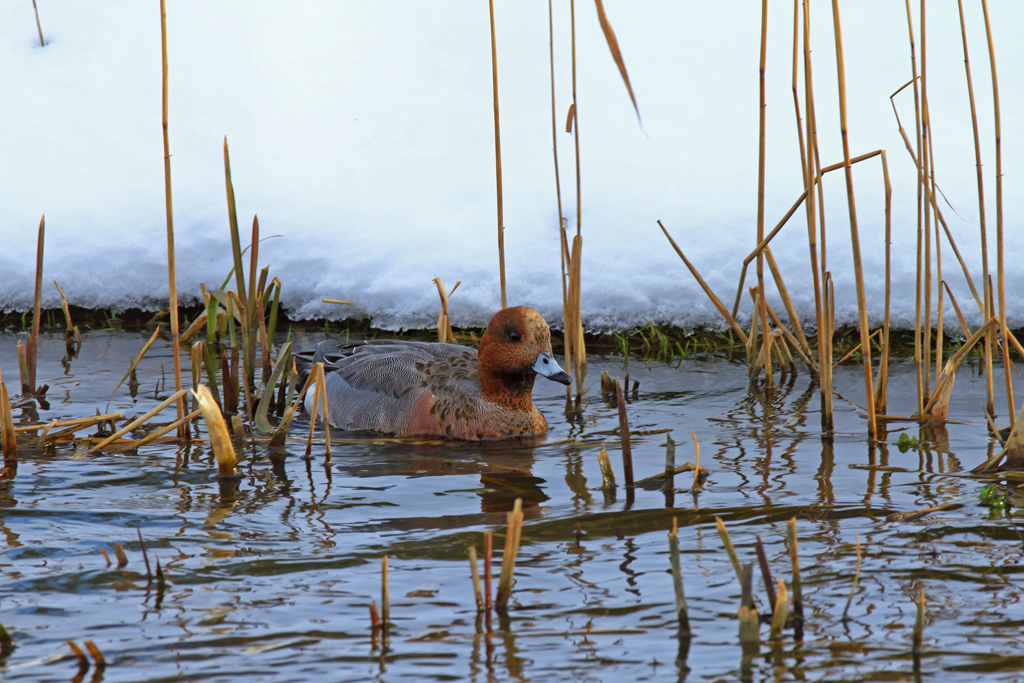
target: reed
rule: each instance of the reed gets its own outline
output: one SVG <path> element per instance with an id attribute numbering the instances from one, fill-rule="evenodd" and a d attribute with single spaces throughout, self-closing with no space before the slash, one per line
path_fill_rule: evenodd
<path id="1" fill-rule="evenodd" d="M 451 291 L 447 292 L 443 282 L 437 277 L 432 280 L 436 284 L 441 302 L 441 310 L 439 314 L 437 325 L 438 341 L 442 343 L 450 343 L 457 344 L 450 322 L 448 310 L 449 297 L 455 292 L 461 283 L 461 281 L 457 281 Z"/>
<path id="2" fill-rule="evenodd" d="M 40 44 L 41 48 L 45 46 L 38 10 L 36 0 L 32 0 L 35 17 Z"/>
<path id="3" fill-rule="evenodd" d="M 671 434 L 666 434 L 666 451 L 664 481 L 662 488 L 666 493 L 674 492 L 675 456 L 675 441 L 671 438 Z"/>
<path id="4" fill-rule="evenodd" d="M 700 449 L 699 442 L 695 434 L 694 430 L 691 429 L 691 434 L 695 448 L 694 478 L 692 490 L 695 492 L 700 489 L 700 476 L 701 468 L 699 463 L 700 459 Z"/>
<path id="5" fill-rule="evenodd" d="M 500 611 L 505 611 L 511 594 L 515 564 L 520 543 L 523 517 L 522 508 L 522 500 L 517 497 L 512 511 L 507 514 L 507 530 L 495 606 Z"/>
<path id="6" fill-rule="evenodd" d="M 270 402 L 274 392 L 274 388 L 280 380 L 285 369 L 290 367 L 292 363 L 291 342 L 287 342 L 280 350 L 277 361 L 259 401 L 254 417 L 254 424 L 257 429 L 268 434 L 274 432 L 274 428 L 269 422 L 268 417 Z"/>
<path id="7" fill-rule="evenodd" d="M 208 388 L 204 385 L 200 384 L 193 392 L 199 403 L 215 457 L 218 465 L 218 476 L 221 480 L 234 477 L 236 473 L 235 469 L 237 461 L 229 430 L 218 405 L 214 400 Z"/>
<path id="8" fill-rule="evenodd" d="M 32 328 L 26 344 L 26 354 L 28 377 L 28 391 L 23 386 L 23 393 L 30 394 L 36 394 L 38 390 L 36 382 L 38 343 L 41 319 L 41 306 L 43 261 L 45 226 L 45 215 L 43 215 L 38 228 L 34 299 Z"/>
<path id="9" fill-rule="evenodd" d="M 503 219 L 503 203 L 501 157 L 498 85 L 498 72 L 496 50 L 496 39 L 493 0 L 489 0 L 492 74 L 495 144 L 496 179 L 497 195 L 497 221 L 501 309 L 507 308 L 503 232 L 504 228 Z"/>
<path id="10" fill-rule="evenodd" d="M 245 279 L 242 262 L 242 254 L 233 185 L 231 176 L 229 152 L 227 139 L 225 135 L 224 140 L 224 159 L 226 190 L 231 241 L 237 294 L 242 300 L 244 306 L 246 299 Z"/>
<path id="11" fill-rule="evenodd" d="M 80 349 L 82 344 L 82 337 L 78 326 L 73 325 L 68 302 L 62 287 L 55 281 L 53 282 L 56 287 L 61 298 L 61 304 L 66 323 L 65 338 L 66 349 L 69 356 L 74 357 Z"/>
<path id="12" fill-rule="evenodd" d="M 88 658 L 83 650 L 73 641 L 69 639 L 64 641 L 77 659 L 80 674 L 88 670 L 91 666 Z"/>
<path id="13" fill-rule="evenodd" d="M 0 426 L 2 433 L 2 449 L 5 468 L 15 467 L 18 459 L 18 449 L 10 399 L 6 385 L 0 380 Z"/>
<path id="14" fill-rule="evenodd" d="M 757 241 L 761 242 L 764 238 L 765 170 L 766 104 L 765 83 L 767 36 L 767 17 L 768 5 L 767 0 L 762 0 L 761 17 L 761 43 L 759 77 L 760 104 L 759 109 L 759 163 L 757 205 Z M 760 319 L 762 335 L 767 341 L 769 333 L 764 276 L 764 254 L 758 254 L 756 267 L 758 283 L 759 305 L 757 313 Z M 773 379 L 769 343 L 762 344 L 766 387 L 773 387 Z"/>
<path id="15" fill-rule="evenodd" d="M 563 316 L 567 308 L 567 276 L 566 267 L 569 254 L 560 190 L 560 178 L 558 162 L 557 127 L 557 113 L 555 95 L 555 85 L 553 47 L 553 19 L 552 0 L 548 0 L 549 10 L 549 50 L 551 93 L 551 106 L 554 170 L 559 223 L 561 278 L 561 283 L 563 299 Z"/>
<path id="16" fill-rule="evenodd" d="M 109 450 L 115 453 L 125 452 L 131 450 L 135 450 L 154 442 L 170 432 L 179 428 L 183 428 L 187 431 L 188 425 L 203 412 L 200 410 L 195 410 L 179 420 L 174 421 L 164 426 L 150 432 L 141 439 L 135 440 L 118 447 Z"/>
<path id="17" fill-rule="evenodd" d="M 772 575 L 762 541 L 759 533 L 756 537 L 756 548 L 758 560 L 765 586 L 766 593 L 768 597 L 770 610 L 774 615 L 777 605 L 777 595 L 772 580 Z"/>
<path id="18" fill-rule="evenodd" d="M 103 448 L 107 445 L 113 442 L 125 434 L 137 428 L 166 408 L 172 404 L 183 400 L 188 390 L 183 389 L 176 392 L 156 406 L 140 417 L 133 420 L 119 430 L 90 448 L 87 452 L 92 453 Z"/>
<path id="19" fill-rule="evenodd" d="M 114 543 L 114 549 L 115 555 L 118 561 L 117 564 L 117 568 L 120 569 L 128 564 L 128 559 L 123 547 L 120 543 Z"/>
<path id="20" fill-rule="evenodd" d="M 793 598 L 792 598 L 794 637 L 797 642 L 803 642 L 803 632 L 804 620 L 802 596 L 802 586 L 799 562 L 798 544 L 796 530 L 796 518 L 794 517 L 787 522 L 787 535 L 793 576 L 791 582 Z"/>
<path id="21" fill-rule="evenodd" d="M 622 451 L 625 485 L 627 489 L 633 489 L 634 483 L 630 436 L 628 420 L 626 410 L 626 402 L 621 385 L 617 377 L 615 382 L 619 421 L 620 436 Z"/>
<path id="22" fill-rule="evenodd" d="M 778 599 L 772 610 L 773 615 L 770 627 L 769 638 L 770 641 L 778 641 L 782 639 L 783 635 L 783 631 L 789 612 L 789 602 L 787 590 L 784 581 L 780 578 L 778 581 Z"/>
<path id="23" fill-rule="evenodd" d="M 607 491 L 613 491 L 616 487 L 616 483 L 614 474 L 606 448 L 597 451 L 597 456 L 602 477 L 602 490 Z"/>
<path id="24" fill-rule="evenodd" d="M 169 102 L 166 15 L 166 0 L 160 0 L 162 60 L 162 129 L 163 137 L 165 193 L 168 264 L 170 329 L 176 394 L 180 393 L 182 389 L 178 310 L 174 238 L 173 213 L 168 125 L 168 106 Z M 177 405 L 177 417 L 180 421 L 185 415 L 185 406 L 184 393 Z M 178 438 L 185 438 L 185 429 L 179 429 Z"/>
<path id="25" fill-rule="evenodd" d="M 673 517 L 671 530 L 668 535 L 669 541 L 669 552 L 675 599 L 677 617 L 679 625 L 679 637 L 687 639 L 692 637 L 682 577 L 678 536 L 677 519 Z"/>
<path id="26" fill-rule="evenodd" d="M 868 415 L 868 437 L 873 439 L 876 433 L 875 404 L 869 337 L 869 333 L 860 246 L 849 149 L 846 106 L 845 71 L 843 55 L 841 28 L 838 0 L 832 0 L 834 28 L 835 35 L 840 115 L 851 237 L 858 306 L 859 323 L 865 380 L 865 402 Z"/>
<path id="27" fill-rule="evenodd" d="M 491 589 L 492 579 L 493 532 L 488 531 L 483 533 L 484 551 L 484 588 L 485 610 L 490 611 L 492 607 L 492 591 Z"/>
<path id="28" fill-rule="evenodd" d="M 752 563 L 747 563 L 742 566 L 740 577 L 741 587 L 741 605 L 738 611 L 739 631 L 739 638 L 744 652 L 756 651 L 759 645 L 759 629 L 760 625 L 758 613 L 754 605 L 752 593 L 752 581 L 753 567 Z"/>
<path id="29" fill-rule="evenodd" d="M 989 52 L 993 91 L 993 107 L 995 138 L 996 176 L 997 252 L 997 277 L 1000 325 L 1003 342 L 1003 361 L 1011 426 L 1014 422 L 1015 405 L 1010 373 L 1011 369 L 1007 344 L 1007 339 L 1012 336 L 1008 329 L 1006 320 L 1004 260 L 1003 221 L 1002 203 L 1003 198 L 1002 185 L 1001 122 L 996 61 L 990 21 L 987 6 L 987 0 L 982 0 L 982 6 Z"/>
<path id="30" fill-rule="evenodd" d="M 742 569 L 727 529 L 721 518 L 716 516 L 715 519 L 716 523 L 716 527 L 727 553 L 738 580 L 742 583 L 743 579 Z"/>
<path id="31" fill-rule="evenodd" d="M 477 609 L 478 613 L 484 609 L 484 604 L 479 573 L 476 549 L 475 546 L 470 546 L 467 550 L 470 564 L 472 581 Z"/>
<path id="32" fill-rule="evenodd" d="M 378 641 L 381 624 L 376 601 L 371 601 L 369 610 L 371 625 L 371 645 L 372 649 L 376 649 L 378 646 Z"/>

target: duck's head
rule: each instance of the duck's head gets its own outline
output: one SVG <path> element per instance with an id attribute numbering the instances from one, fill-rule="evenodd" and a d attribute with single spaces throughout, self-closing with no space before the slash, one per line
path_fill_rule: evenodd
<path id="1" fill-rule="evenodd" d="M 483 399 L 504 403 L 511 401 L 517 403 L 525 397 L 528 402 L 535 377 L 539 374 L 558 382 L 569 385 L 572 379 L 558 364 L 552 354 L 549 326 L 537 312 L 527 307 L 511 307 L 499 311 L 491 318 L 479 345 L 478 354 L 482 395 Z"/>

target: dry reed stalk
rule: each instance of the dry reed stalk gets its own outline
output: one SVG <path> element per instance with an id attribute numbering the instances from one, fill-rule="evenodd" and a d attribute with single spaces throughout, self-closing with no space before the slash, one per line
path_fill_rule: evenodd
<path id="1" fill-rule="evenodd" d="M 523 518 L 522 507 L 522 500 L 517 497 L 512 511 L 507 514 L 507 530 L 495 605 L 498 610 L 505 610 L 511 593 L 515 565 L 521 538 L 521 527 Z"/>
<path id="2" fill-rule="evenodd" d="M 387 649 L 389 642 L 390 610 L 389 601 L 388 562 L 388 555 L 384 554 L 382 561 L 381 609 L 381 627 L 383 647 Z"/>
<path id="3" fill-rule="evenodd" d="M 948 409 L 948 404 L 955 379 L 955 372 L 967 354 L 983 336 L 987 338 L 993 329 L 997 328 L 999 322 L 997 317 L 993 316 L 972 335 L 948 360 L 943 371 L 936 381 L 936 387 L 925 406 L 923 415 L 919 415 L 919 420 L 932 424 L 940 424 L 945 422 Z"/>
<path id="4" fill-rule="evenodd" d="M 700 275 L 696 269 L 686 257 L 676 243 L 660 220 L 656 221 L 668 240 L 710 300 L 731 328 L 736 334 L 742 344 L 746 345 L 748 341 L 748 335 L 738 325 L 735 319 L 729 312 Z"/>
<path id="5" fill-rule="evenodd" d="M 671 437 L 670 433 L 666 435 L 666 451 L 664 481 L 662 488 L 665 492 L 670 492 L 674 491 L 675 457 L 675 442 Z"/>
<path id="6" fill-rule="evenodd" d="M 639 121 L 640 116 L 635 97 L 628 77 L 627 70 L 618 45 L 616 37 L 606 14 L 602 0 L 595 0 L 595 3 L 599 21 L 601 27 L 610 51 L 625 84 Z"/>
<path id="7" fill-rule="evenodd" d="M 834 369 L 850 358 L 856 353 L 861 350 L 861 343 L 859 343 L 843 356 L 840 360 L 833 363 L 832 367 Z M 869 335 L 868 340 L 870 343 L 870 340 L 881 334 L 882 330 L 878 329 L 873 332 Z"/>
<path id="8" fill-rule="evenodd" d="M 90 666 L 89 661 L 84 651 L 72 640 L 65 640 L 65 642 L 69 647 L 76 658 L 77 658 L 80 672 L 86 671 Z"/>
<path id="9" fill-rule="evenodd" d="M 566 366 L 573 365 L 578 396 L 582 392 L 586 361 L 586 352 L 581 313 L 581 265 L 582 237 L 578 234 L 573 239 L 571 255 L 569 261 L 569 280 L 568 301 L 570 309 L 569 316 L 565 321 L 567 342 L 571 337 L 571 343 L 566 344 Z"/>
<path id="10" fill-rule="evenodd" d="M 817 363 L 812 358 L 810 354 L 810 349 L 803 348 L 803 346 L 784 325 L 769 302 L 768 311 L 770 316 L 777 328 L 797 351 L 812 373 L 817 374 L 818 372 Z"/>
<path id="11" fill-rule="evenodd" d="M 437 323 L 438 341 L 442 343 L 449 343 L 458 344 L 453 334 L 448 311 L 448 299 L 457 289 L 462 281 L 457 281 L 455 286 L 450 291 L 446 293 L 444 283 L 438 278 L 434 278 L 433 281 L 437 287 L 441 302 L 441 309 Z"/>
<path id="12" fill-rule="evenodd" d="M 681 570 L 680 554 L 678 536 L 677 519 L 673 516 L 672 529 L 668 535 L 670 560 L 674 591 L 677 616 L 679 627 L 679 637 L 689 639 L 692 635 L 690 626 Z"/>
<path id="13" fill-rule="evenodd" d="M 807 154 L 801 121 L 801 117 L 798 92 L 798 79 L 799 31 L 800 21 L 799 0 L 794 0 L 793 48 L 792 69 L 792 89 L 798 141 L 800 150 L 801 168 L 804 178 L 804 186 L 809 187 L 807 172 Z"/>
<path id="14" fill-rule="evenodd" d="M 312 404 L 310 414 L 310 422 L 306 453 L 307 459 L 311 454 L 314 432 L 317 416 L 321 414 L 320 407 L 320 401 L 322 394 L 319 387 L 323 373 L 323 362 L 315 364 L 308 378 L 305 386 L 299 394 L 298 402 L 306 391 L 313 390 Z M 327 429 L 327 424 L 325 419 L 325 432 Z M 326 404 L 324 407 L 324 413 L 326 413 Z"/>
<path id="15" fill-rule="evenodd" d="M 852 583 L 851 590 L 845 605 L 842 617 L 844 622 L 848 617 L 848 612 L 858 584 L 862 560 L 861 546 L 859 538 L 859 534 L 855 534 L 855 548 L 857 560 L 856 564 L 855 575 Z"/>
<path id="16" fill-rule="evenodd" d="M 42 275 L 44 246 L 45 222 L 45 215 L 42 216 L 38 230 L 34 299 L 32 328 L 26 344 L 26 353 L 28 374 L 29 392 L 24 392 L 33 394 L 37 392 L 36 377 L 39 333 L 41 320 Z"/>
<path id="17" fill-rule="evenodd" d="M 570 113 L 570 117 L 572 124 L 572 132 L 574 136 L 576 171 L 576 207 L 577 237 L 581 236 L 581 189 L 579 143 L 576 65 L 576 48 L 574 0 L 570 0 L 571 36 L 572 93 L 573 100 Z"/>
<path id="18" fill-rule="evenodd" d="M 619 422 L 620 436 L 622 451 L 625 485 L 627 489 L 633 488 L 634 484 L 633 470 L 629 429 L 628 420 L 626 410 L 626 403 L 621 384 L 617 377 L 615 382 Z"/>
<path id="19" fill-rule="evenodd" d="M 501 308 L 507 308 L 503 232 L 503 199 L 500 136 L 498 84 L 498 74 L 496 50 L 496 39 L 493 0 L 489 0 L 492 71 L 495 147 L 497 202 L 497 221 Z"/>
<path id="20" fill-rule="evenodd" d="M 951 291 L 947 282 L 944 279 L 941 283 L 950 299 L 962 331 L 965 337 L 970 337 L 972 333 L 960 308 L 955 297 Z"/>
<path id="21" fill-rule="evenodd" d="M 724 545 L 729 558 L 738 580 L 742 582 L 743 578 L 742 570 L 734 547 L 732 543 L 727 529 L 724 523 L 720 517 L 715 517 L 716 525 L 717 530 Z"/>
<path id="22" fill-rule="evenodd" d="M 110 449 L 112 453 L 119 453 L 137 449 L 147 445 L 166 435 L 171 431 L 180 428 L 188 429 L 188 424 L 203 412 L 200 410 L 195 410 L 184 417 L 149 433 L 142 438 L 124 445 L 118 448 Z"/>
<path id="23" fill-rule="evenodd" d="M 916 615 L 912 638 L 912 652 L 916 655 L 922 652 L 923 633 L 925 618 L 925 607 L 926 603 L 924 586 L 920 584 L 919 591 L 919 598 L 915 601 L 916 607 Z"/>
<path id="24" fill-rule="evenodd" d="M 767 41 L 767 0 L 762 0 L 761 17 L 761 44 L 759 74 L 760 94 L 759 119 L 759 160 L 757 222 L 757 241 L 762 241 L 764 237 L 764 208 L 766 111 L 765 80 Z M 758 254 L 756 267 L 760 305 L 756 313 L 760 319 L 762 334 L 767 341 L 769 332 L 764 277 L 764 255 Z M 772 367 L 770 357 L 770 345 L 766 343 L 762 345 L 764 351 L 762 360 L 765 368 L 766 387 L 773 387 Z"/>
<path id="25" fill-rule="evenodd" d="M 175 387 L 176 394 L 181 393 L 182 389 L 178 310 L 176 283 L 176 274 L 170 160 L 168 129 L 168 105 L 169 101 L 166 17 L 166 0 L 160 0 L 162 57 L 162 123 L 164 158 L 165 197 L 168 255 L 169 308 Z M 182 419 L 185 414 L 185 406 L 184 393 L 177 406 L 177 419 Z M 185 435 L 183 430 L 179 430 L 178 437 L 182 439 Z"/>
<path id="26" fill-rule="evenodd" d="M 1018 461 L 1024 456 L 1024 406 L 1023 404 L 1001 450 L 985 462 L 970 471 L 974 474 L 980 474 L 995 468 L 1006 456 Z M 999 438 L 999 431 L 995 428 L 990 416 L 989 417 L 990 430 Z"/>
<path id="27" fill-rule="evenodd" d="M 16 463 L 18 458 L 18 451 L 10 399 L 5 384 L 0 380 L 0 425 L 2 433 L 2 450 L 4 458 L 5 467 L 9 467 Z"/>
<path id="28" fill-rule="evenodd" d="M 700 456 L 700 451 L 699 442 L 695 434 L 694 430 L 691 429 L 691 434 L 695 448 L 694 478 L 693 487 L 693 491 L 696 491 L 700 489 L 700 471 L 701 469 L 699 464 Z"/>
<path id="29" fill-rule="evenodd" d="M 760 535 L 756 535 L 756 550 L 759 564 L 769 602 L 769 610 L 774 614 L 776 611 L 778 598 L 773 584 L 771 571 Z"/>
<path id="30" fill-rule="evenodd" d="M 793 304 L 781 274 L 770 248 L 766 246 L 764 252 L 779 294 L 785 308 L 793 330 L 792 334 L 785 330 L 787 338 L 791 340 L 806 357 L 810 357 L 810 348 Z M 809 363 L 812 371 L 816 373 L 816 364 Z M 783 330 L 783 326 L 776 322 L 777 327 Z"/>
<path id="31" fill-rule="evenodd" d="M 597 454 L 600 469 L 602 476 L 602 490 L 606 491 L 613 490 L 616 486 L 614 474 L 606 448 L 602 448 Z"/>
<path id="32" fill-rule="evenodd" d="M 917 286 L 922 287 L 923 306 L 922 355 L 921 359 L 924 395 L 931 395 L 931 262 L 930 219 L 931 214 L 925 204 L 923 230 L 923 270 Z M 921 64 L 921 92 L 920 107 L 921 125 L 918 152 L 924 174 L 923 182 L 927 188 L 929 167 L 928 142 L 930 121 L 928 115 L 926 54 L 925 5 L 922 0 L 920 7 Z M 986 302 L 984 317 L 987 319 L 989 307 Z M 986 372 L 986 377 L 990 376 L 991 372 Z"/>
<path id="33" fill-rule="evenodd" d="M 772 611 L 773 615 L 770 628 L 769 640 L 773 641 L 777 641 L 782 639 L 783 630 L 789 613 L 789 604 L 788 593 L 784 581 L 780 578 L 778 581 L 778 599 Z"/>
<path id="34" fill-rule="evenodd" d="M 106 662 L 102 653 L 92 640 L 85 640 L 83 643 L 89 653 L 93 658 L 98 672 L 102 671 L 106 666 Z"/>
<path id="35" fill-rule="evenodd" d="M 885 191 L 885 295 L 881 348 L 879 359 L 878 381 L 875 390 L 875 411 L 883 414 L 887 412 L 887 397 L 888 365 L 890 354 L 889 334 L 890 330 L 891 276 L 891 187 L 888 174 L 887 159 L 885 151 L 880 151 Z"/>
<path id="36" fill-rule="evenodd" d="M 483 533 L 484 551 L 484 588 L 485 610 L 490 611 L 492 607 L 492 591 L 491 589 L 492 579 L 493 532 L 488 531 Z"/>
<path id="37" fill-rule="evenodd" d="M 476 550 L 474 546 L 470 546 L 467 550 L 470 564 L 472 581 L 477 609 L 478 612 L 483 610 L 484 605 L 483 600 Z"/>
<path id="38" fill-rule="evenodd" d="M 20 340 L 17 342 L 17 353 L 22 393 L 22 395 L 31 395 L 32 389 L 29 377 L 28 364 L 25 348 Z"/>
<path id="39" fill-rule="evenodd" d="M 82 343 L 82 337 L 78 326 L 74 326 L 72 320 L 67 299 L 61 286 L 55 280 L 54 283 L 61 298 L 61 304 L 66 323 L 65 341 L 69 354 L 71 351 L 71 344 L 75 343 L 79 349 Z"/>
<path id="40" fill-rule="evenodd" d="M 105 410 L 109 410 L 109 404 L 118 390 L 136 368 L 151 346 L 155 341 L 159 334 L 159 327 L 158 327 L 139 353 L 132 361 L 128 370 L 117 384 L 106 404 Z"/>
<path id="41" fill-rule="evenodd" d="M 742 595 L 741 600 L 741 605 L 738 611 L 739 629 L 739 638 L 745 652 L 758 649 L 759 644 L 759 628 L 760 624 L 758 614 L 754 606 L 752 594 L 752 582 L 753 566 L 751 562 L 743 565 L 740 578 Z"/>
<path id="42" fill-rule="evenodd" d="M 114 545 L 114 551 L 118 561 L 117 566 L 118 570 L 122 568 L 128 564 L 128 559 L 122 545 L 119 542 Z"/>
<path id="43" fill-rule="evenodd" d="M 229 430 L 218 405 L 209 390 L 205 385 L 200 384 L 193 392 L 199 403 L 207 430 L 212 448 L 218 464 L 218 477 L 223 479 L 235 476 L 235 468 L 237 461 Z"/>
<path id="44" fill-rule="evenodd" d="M 378 646 L 378 635 L 381 628 L 380 618 L 375 600 L 371 602 L 369 609 L 371 625 L 371 645 L 372 649 L 376 649 Z"/>
<path id="45" fill-rule="evenodd" d="M 803 2 L 803 35 L 804 87 L 806 122 L 806 142 L 807 150 L 804 174 L 806 200 L 806 209 L 809 249 L 815 300 L 815 309 L 818 349 L 819 384 L 821 405 L 821 420 L 824 430 L 831 430 L 832 422 L 831 367 L 828 361 L 831 338 L 826 335 L 827 327 L 825 320 L 826 311 L 821 279 L 825 268 L 825 243 L 821 245 L 822 253 L 819 265 L 815 212 L 815 203 L 813 182 L 817 182 L 814 169 L 820 166 L 816 136 L 816 120 L 814 107 L 810 36 L 809 2 Z M 819 182 L 819 200 L 823 198 Z M 824 211 L 823 203 L 819 201 L 822 215 Z"/>
<path id="46" fill-rule="evenodd" d="M 128 424 L 88 450 L 87 453 L 92 453 L 111 443 L 125 434 L 135 429 L 156 415 L 170 405 L 183 399 L 188 390 L 183 389 L 176 392 L 165 400 L 140 417 L 132 421 Z"/>
<path id="47" fill-rule="evenodd" d="M 325 374 L 324 365 L 320 362 L 318 371 L 319 375 L 317 386 L 322 410 L 325 438 L 325 456 L 329 461 L 331 454 L 331 441 L 329 415 Z"/>
<path id="48" fill-rule="evenodd" d="M 557 118 L 556 109 L 553 46 L 553 21 L 552 0 L 548 0 L 549 10 L 549 46 L 551 93 L 553 152 L 557 203 L 559 219 L 561 278 L 563 301 L 563 314 L 566 307 L 567 298 L 566 275 L 566 261 L 569 254 L 565 231 L 565 222 L 562 209 L 560 190 L 560 181 L 557 148 Z"/>
<path id="49" fill-rule="evenodd" d="M 231 429 L 234 442 L 237 442 L 240 446 L 244 444 L 245 436 L 244 424 L 240 415 L 235 414 L 231 416 Z"/>
<path id="50" fill-rule="evenodd" d="M 803 626 L 804 622 L 802 596 L 802 589 L 799 563 L 798 544 L 796 532 L 796 518 L 794 517 L 787 522 L 787 534 L 793 575 L 791 584 L 793 596 L 794 630 L 794 637 L 797 642 L 803 641 Z"/>
<path id="51" fill-rule="evenodd" d="M 75 431 L 93 426 L 102 422 L 115 420 L 124 418 L 120 412 L 65 420 L 56 420 L 48 424 L 49 427 L 62 427 L 75 426 Z M 14 432 L 35 432 L 43 426 L 42 424 L 33 424 L 15 428 Z M 57 438 L 58 435 L 54 435 L 50 439 Z"/>
<path id="52" fill-rule="evenodd" d="M 207 327 L 209 323 L 208 314 L 204 312 L 197 317 L 193 322 L 179 337 L 179 343 L 184 344 L 188 342 L 201 331 L 203 327 Z"/>
<path id="53" fill-rule="evenodd" d="M 993 104 L 995 139 L 996 173 L 997 251 L 997 277 L 1000 325 L 1003 341 L 1003 359 L 1011 424 L 1014 424 L 1014 402 L 1007 342 L 1007 338 L 1011 336 L 1006 323 L 1003 234 L 1002 185 L 1001 123 L 997 73 L 993 39 L 986 0 L 981 0 L 986 29 L 993 89 Z"/>
<path id="54" fill-rule="evenodd" d="M 837 76 L 839 88 L 839 102 L 845 169 L 852 246 L 858 305 L 859 321 L 865 380 L 865 402 L 868 415 L 868 430 L 869 438 L 874 438 L 876 432 L 875 409 L 875 400 L 869 338 L 869 333 L 859 239 L 849 148 L 846 109 L 845 71 L 838 0 L 832 0 L 837 60 Z"/>
<path id="55" fill-rule="evenodd" d="M 45 44 L 41 27 L 36 0 L 32 0 L 36 23 L 41 47 L 45 47 Z"/>

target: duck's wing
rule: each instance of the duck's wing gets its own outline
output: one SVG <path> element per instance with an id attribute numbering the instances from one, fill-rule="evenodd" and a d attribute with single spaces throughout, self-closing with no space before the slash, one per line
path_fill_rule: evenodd
<path id="1" fill-rule="evenodd" d="M 466 416 L 478 400 L 480 388 L 475 349 L 449 344 L 384 340 L 340 346 L 322 343 L 313 354 L 299 354 L 307 374 L 314 362 L 325 362 L 329 419 L 332 425 L 349 430 L 372 430 L 404 435 L 422 428 L 423 422 L 444 421 L 445 416 Z M 311 407 L 311 400 L 307 395 L 307 408 Z M 422 397 L 428 391 L 432 397 Z"/>

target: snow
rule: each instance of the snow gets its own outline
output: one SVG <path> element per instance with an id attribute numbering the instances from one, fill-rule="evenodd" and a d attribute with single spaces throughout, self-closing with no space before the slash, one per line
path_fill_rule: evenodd
<path id="1" fill-rule="evenodd" d="M 221 146 L 227 135 L 243 237 L 257 213 L 264 237 L 260 258 L 283 283 L 283 303 L 294 318 L 368 316 L 380 327 L 431 326 L 440 307 L 432 278 L 462 282 L 449 307 L 455 325 L 480 325 L 499 305 L 489 22 L 487 2 L 218 2 L 168 0 L 171 147 L 178 290 L 183 299 L 197 295 L 200 281 L 218 287 L 231 268 Z M 660 218 L 718 296 L 731 303 L 743 258 L 756 244 L 760 12 L 758 2 L 604 1 L 640 105 L 641 128 L 589 2 L 576 5 L 583 251 L 583 317 L 590 329 L 624 328 L 644 321 L 720 327 L 720 317 L 656 227 Z M 60 304 L 50 280 L 61 282 L 72 304 L 91 307 L 160 307 L 167 294 L 158 2 L 38 0 L 46 46 L 41 48 L 28 2 L 0 4 L 0 310 L 23 310 L 31 305 L 37 224 L 46 214 L 45 306 Z M 496 0 L 508 300 L 536 308 L 557 327 L 561 324 L 558 224 L 553 165 L 547 2 Z M 917 218 L 915 172 L 898 131 L 888 97 L 911 78 L 904 3 L 879 0 L 842 1 L 851 155 L 886 149 L 892 186 L 893 320 L 905 328 L 914 320 Z M 935 137 L 936 177 L 946 199 L 941 208 L 979 287 L 981 266 L 975 157 L 956 4 L 928 4 L 928 90 Z M 1007 305 L 1011 326 L 1024 326 L 1024 274 L 1015 264 L 1023 246 L 1021 184 L 1024 51 L 1016 43 L 1015 28 L 1024 25 L 1024 6 L 1016 0 L 989 0 L 1001 95 Z M 803 190 L 791 87 L 793 5 L 771 0 L 767 73 L 766 230 L 774 226 Z M 884 225 L 881 168 L 877 156 L 853 170 L 870 317 L 880 320 L 884 293 Z M 813 66 L 820 150 L 825 164 L 842 161 L 831 3 L 812 2 Z M 990 267 L 995 273 L 995 162 L 991 78 L 980 2 L 965 8 L 984 165 Z M 856 321 L 846 184 L 840 170 L 825 181 L 828 264 L 834 275 L 838 324 Z M 571 231 L 576 225 L 574 140 L 563 129 L 572 96 L 568 2 L 557 0 L 554 19 L 558 146 L 563 208 Z M 773 243 L 773 252 L 805 324 L 814 317 L 806 222 L 802 208 Z M 972 324 L 980 319 L 955 259 L 943 241 L 942 272 Z M 914 137 L 913 92 L 908 88 L 895 99 L 909 136 Z M 354 300 L 352 308 L 321 303 L 322 296 Z"/>

